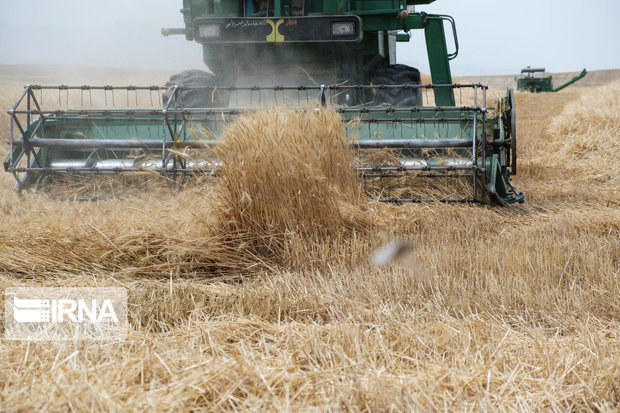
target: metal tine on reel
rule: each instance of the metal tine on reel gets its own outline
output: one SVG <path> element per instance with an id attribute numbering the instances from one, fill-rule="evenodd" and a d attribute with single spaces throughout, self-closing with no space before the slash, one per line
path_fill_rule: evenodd
<path id="1" fill-rule="evenodd" d="M 61 94 L 62 90 L 65 90 L 66 91 L 66 95 L 65 99 L 66 105 L 64 106 L 68 107 L 69 105 L 69 87 L 66 85 L 60 85 L 58 88 L 58 105 L 61 106 L 62 106 L 62 101 Z"/>
<path id="2" fill-rule="evenodd" d="M 81 94 L 82 92 L 83 94 L 83 90 L 88 90 L 89 96 L 89 103 L 91 107 L 93 106 L 92 99 L 92 90 L 90 86 L 88 85 L 84 85 L 82 88 Z"/>
<path id="3" fill-rule="evenodd" d="M 155 86 L 151 86 L 150 88 L 149 86 L 149 95 L 151 108 L 154 104 L 153 103 L 153 92 L 156 91 L 157 91 L 159 101 L 161 101 L 161 97 L 159 91 L 160 90 L 159 87 Z"/>
<path id="4" fill-rule="evenodd" d="M 109 85 L 107 85 L 103 87 L 104 92 L 105 106 L 108 107 L 108 96 L 107 91 L 109 91 L 111 92 L 112 102 L 112 107 L 116 107 L 115 106 L 114 89 L 113 86 Z"/>
<path id="5" fill-rule="evenodd" d="M 130 91 L 133 91 L 135 95 L 135 105 L 137 108 L 138 104 L 138 92 L 136 88 L 136 86 L 131 85 L 126 88 L 126 97 L 127 105 L 128 109 L 130 106 L 129 99 Z"/>

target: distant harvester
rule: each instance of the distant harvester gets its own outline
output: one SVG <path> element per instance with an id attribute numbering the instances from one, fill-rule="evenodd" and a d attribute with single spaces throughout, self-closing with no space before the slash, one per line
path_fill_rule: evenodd
<path id="1" fill-rule="evenodd" d="M 581 73 L 570 80 L 555 88 L 552 85 L 552 76 L 550 75 L 546 77 L 534 77 L 533 73 L 544 73 L 546 68 L 533 68 L 529 66 L 521 70 L 522 77 L 518 79 L 514 78 L 517 82 L 517 91 L 528 91 L 532 93 L 547 92 L 556 92 L 576 82 L 585 76 L 587 73 L 585 67 Z"/>

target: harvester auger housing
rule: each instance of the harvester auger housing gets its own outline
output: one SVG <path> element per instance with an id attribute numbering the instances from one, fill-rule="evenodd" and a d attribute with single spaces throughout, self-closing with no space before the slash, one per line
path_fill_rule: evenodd
<path id="1" fill-rule="evenodd" d="M 187 71 L 172 77 L 165 87 L 62 86 L 58 87 L 29 86 L 10 112 L 12 129 L 11 150 L 3 166 L 17 177 L 17 188 L 42 187 L 59 176 L 124 174 L 148 171 L 164 175 L 177 186 L 192 174 L 217 174 L 217 160 L 212 160 L 210 148 L 228 124 L 249 111 L 283 106 L 295 110 L 333 109 L 341 115 L 359 159 L 358 174 L 381 202 L 440 201 L 510 203 L 524 199 L 511 184 L 510 178 L 516 171 L 516 142 L 514 98 L 511 89 L 493 110 L 487 109 L 487 87 L 479 84 L 453 84 L 449 62 L 459 54 L 454 20 L 450 16 L 415 13 L 414 6 L 435 1 L 352 0 L 344 2 L 337 0 L 183 0 L 184 29 L 162 29 L 163 34 L 181 34 L 202 45 L 204 60 L 211 71 Z M 433 83 L 422 84 L 418 70 L 395 62 L 396 41 L 409 41 L 411 30 L 424 31 Z M 445 24 L 452 30 L 453 52 L 447 46 Z M 48 109 L 42 103 L 44 94 L 52 94 L 45 101 L 60 104 Z M 385 190 L 396 183 L 398 191 Z M 430 194 L 417 189 L 432 187 Z M 435 191 L 445 186 L 455 190 Z"/>

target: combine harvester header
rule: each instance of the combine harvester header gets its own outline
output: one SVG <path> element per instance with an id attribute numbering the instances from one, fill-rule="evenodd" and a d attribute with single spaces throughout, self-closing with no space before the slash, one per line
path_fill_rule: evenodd
<path id="1" fill-rule="evenodd" d="M 162 29 L 163 35 L 180 34 L 202 46 L 204 60 L 211 71 L 191 70 L 172 76 L 164 87 L 56 86 L 29 85 L 10 112 L 12 133 L 10 153 L 4 163 L 5 170 L 16 175 L 18 191 L 34 187 L 44 190 L 61 180 L 144 172 L 161 174 L 176 187 L 195 174 L 217 174 L 217 163 L 210 150 L 228 124 L 249 111 L 282 108 L 297 110 L 335 110 L 340 114 L 358 157 L 358 172 L 381 202 L 425 201 L 492 202 L 502 205 L 524 199 L 511 185 L 510 176 L 516 173 L 516 141 L 514 95 L 510 89 L 493 110 L 487 108 L 487 87 L 479 84 L 453 84 L 449 63 L 459 52 L 455 23 L 452 17 L 415 12 L 415 6 L 434 2 L 427 1 L 251 0 L 183 0 L 184 29 Z M 422 85 L 418 69 L 396 63 L 396 42 L 410 41 L 413 31 L 424 32 L 433 83 Z M 457 189 L 428 195 L 419 189 L 429 187 Z M 452 51 L 448 48 L 445 27 L 450 28 Z M 400 189 L 393 193 L 383 189 L 396 183 Z"/>

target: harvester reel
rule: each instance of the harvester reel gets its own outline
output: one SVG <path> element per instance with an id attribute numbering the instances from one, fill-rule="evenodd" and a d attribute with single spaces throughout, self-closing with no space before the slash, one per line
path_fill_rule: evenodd
<path id="1" fill-rule="evenodd" d="M 381 88 L 380 85 L 418 85 L 421 83 L 419 70 L 409 66 L 401 64 L 395 64 L 397 65 L 383 66 L 375 70 L 372 81 L 373 85 L 380 86 L 374 89 L 375 93 L 373 100 L 376 104 L 382 104 L 386 103 L 393 106 L 415 106 L 422 105 L 422 93 L 421 89 L 410 89 L 406 90 L 395 88 Z"/>
<path id="2" fill-rule="evenodd" d="M 168 89 L 163 94 L 163 104 L 165 105 L 170 98 L 174 86 L 181 86 L 179 93 L 181 102 L 183 107 L 188 108 L 212 108 L 227 107 L 231 92 L 216 88 L 215 75 L 209 72 L 200 70 L 188 70 L 177 74 L 172 75 L 170 79 L 165 85 Z M 173 100 L 172 105 L 176 102 Z"/>
<path id="3" fill-rule="evenodd" d="M 486 102 L 486 87 L 479 84 L 424 86 L 434 92 L 447 88 L 473 90 L 472 102 L 461 106 L 442 104 L 438 106 L 421 106 L 419 86 L 409 87 L 419 83 L 419 73 L 414 68 L 399 65 L 378 69 L 376 80 L 393 86 L 381 88 L 377 85 L 353 85 L 266 87 L 249 86 L 228 88 L 229 93 L 237 93 L 233 101 L 247 102 L 245 95 L 264 91 L 260 104 L 265 106 L 271 96 L 276 103 L 286 101 L 283 97 L 288 90 L 298 95 L 297 107 L 302 110 L 311 95 L 318 97 L 317 105 L 327 105 L 339 114 L 351 139 L 350 144 L 358 153 L 360 161 L 355 170 L 365 181 L 366 189 L 381 202 L 485 202 L 490 199 L 499 205 L 522 200 L 523 196 L 514 189 L 508 176 L 516 164 L 515 108 L 513 92 L 501 100 L 497 111 L 489 112 L 479 102 Z M 185 181 L 204 176 L 216 176 L 219 160 L 214 158 L 213 147 L 228 125 L 248 111 L 260 110 L 255 107 L 188 109 L 185 105 L 205 106 L 204 82 L 201 88 L 172 87 L 174 95 L 168 94 L 164 109 L 128 109 L 48 110 L 41 110 L 36 98 L 41 86 L 29 86 L 18 102 L 12 118 L 16 123 L 27 114 L 32 118 L 28 131 L 33 138 L 25 141 L 23 136 L 11 136 L 12 148 L 4 163 L 5 170 L 15 175 L 19 189 L 26 189 L 33 184 L 41 187 L 65 181 L 70 189 L 100 197 L 109 182 L 126 173 L 139 173 L 148 179 L 148 175 L 160 175 L 171 189 L 179 190 Z M 379 91 L 379 99 L 356 105 L 341 104 L 339 96 L 360 91 Z M 116 87 L 115 89 L 148 96 L 159 87 Z M 212 139 L 199 139 L 193 132 L 198 124 L 207 128 Z M 210 79 L 214 76 L 205 72 L 186 72 L 185 79 Z M 45 87 L 52 91 L 82 93 L 84 87 Z M 104 177 L 101 181 L 93 179 L 94 189 L 80 186 L 83 180 L 78 175 L 89 178 Z M 122 183 L 145 183 L 146 179 L 121 179 Z M 106 94 L 111 86 L 91 87 Z"/>

